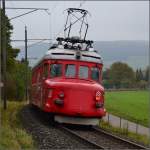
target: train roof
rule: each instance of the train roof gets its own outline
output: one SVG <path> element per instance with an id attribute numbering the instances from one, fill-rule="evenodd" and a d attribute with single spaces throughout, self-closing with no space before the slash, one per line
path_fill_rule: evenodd
<path id="1" fill-rule="evenodd" d="M 88 62 L 92 62 L 101 64 L 103 63 L 102 60 L 101 56 L 96 52 L 94 51 L 88 51 L 82 50 L 78 51 L 73 49 L 68 49 L 60 48 L 56 47 L 58 48 L 49 49 L 39 62 L 34 66 L 36 66 L 42 61 L 48 59 L 64 60 L 75 60 Z M 80 55 L 80 58 L 77 58 L 77 51 Z"/>
<path id="2" fill-rule="evenodd" d="M 48 51 L 47 52 L 45 56 L 43 57 L 46 59 L 58 59 L 73 60 L 87 61 L 89 62 L 102 63 L 102 61 L 101 56 L 97 53 L 93 51 L 86 51 L 82 50 L 78 51 L 80 54 L 80 59 L 78 59 L 76 58 L 77 52 L 77 50 L 66 49 L 62 48 L 54 48 L 56 49 L 51 49 Z"/>
<path id="3" fill-rule="evenodd" d="M 61 45 L 58 46 L 53 48 L 50 48 L 42 58 L 38 61 L 33 68 L 40 64 L 43 60 L 51 59 L 60 60 L 74 60 L 78 61 L 91 62 L 101 64 L 103 63 L 101 56 L 95 51 L 93 50 L 85 50 L 71 49 L 67 49 L 65 48 Z"/>

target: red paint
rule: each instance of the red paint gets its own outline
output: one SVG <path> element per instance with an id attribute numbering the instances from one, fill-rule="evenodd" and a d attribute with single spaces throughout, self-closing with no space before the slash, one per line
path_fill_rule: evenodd
<path id="1" fill-rule="evenodd" d="M 44 111 L 48 112 L 52 112 L 56 114 L 60 114 L 70 116 L 94 117 L 98 117 L 100 118 L 104 116 L 106 112 L 105 111 L 104 107 L 98 108 L 96 108 L 96 104 L 97 102 L 101 104 L 105 103 L 104 102 L 104 89 L 100 83 L 101 83 L 101 73 L 99 77 L 99 81 L 97 82 L 91 79 L 91 67 L 97 67 L 101 70 L 99 71 L 102 72 L 102 64 L 97 64 L 88 62 L 68 60 L 43 60 L 39 65 L 33 68 L 32 81 L 32 98 L 31 103 L 38 106 L 39 107 Z M 52 63 L 61 64 L 62 64 L 62 76 L 60 77 L 56 77 L 52 78 L 50 75 L 50 71 L 49 70 L 46 78 L 44 78 L 44 69 L 50 70 L 50 64 L 54 64 Z M 75 77 L 71 78 L 67 77 L 65 77 L 65 68 L 67 64 L 74 64 L 76 67 L 76 72 Z M 86 79 L 79 79 L 79 66 L 87 66 L 89 70 L 88 71 L 88 78 Z M 100 98 L 96 100 L 96 92 L 99 91 L 100 93 Z"/>

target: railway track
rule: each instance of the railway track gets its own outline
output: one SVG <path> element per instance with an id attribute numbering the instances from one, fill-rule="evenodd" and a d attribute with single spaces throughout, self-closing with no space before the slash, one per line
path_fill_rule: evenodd
<path id="1" fill-rule="evenodd" d="M 127 145 L 128 143 L 129 149 L 131 145 L 131 148 L 140 149 L 148 149 L 148 148 L 142 145 L 136 143 L 128 140 L 115 135 L 101 129 L 97 127 L 93 127 L 93 129 L 94 131 L 102 134 L 106 136 L 107 138 L 108 136 L 110 140 L 111 138 L 117 141 L 120 141 L 120 143 L 123 143 Z"/>
<path id="2" fill-rule="evenodd" d="M 76 149 L 80 148 L 87 149 L 87 148 L 92 149 L 146 149 L 146 147 L 137 144 L 126 140 L 119 137 L 106 132 L 106 131 L 100 129 L 96 127 L 90 127 L 76 126 L 72 126 L 61 124 L 57 124 L 53 122 L 51 122 L 48 118 L 50 117 L 44 117 L 44 113 L 36 110 L 32 110 L 29 106 L 26 106 L 22 111 L 21 116 L 25 127 L 33 136 L 33 137 L 37 142 L 38 147 L 43 149 L 43 148 L 47 149 L 56 148 L 63 148 L 67 149 L 69 148 L 73 149 L 76 148 Z"/>
<path id="3" fill-rule="evenodd" d="M 81 135 L 83 134 L 79 134 L 75 131 L 62 125 L 59 125 L 60 128 L 69 133 L 75 137 L 80 139 L 80 140 L 86 144 L 86 143 L 93 146 L 93 148 L 99 149 L 103 149 L 105 148 L 100 145 L 94 142 L 89 140 L 89 139 L 84 137 L 84 136 Z"/>
<path id="4" fill-rule="evenodd" d="M 100 129 L 97 127 L 86 128 L 84 127 L 77 128 L 72 126 L 68 126 L 62 125 L 60 127 L 64 130 L 71 133 L 73 135 L 94 145 L 99 149 L 147 149 L 147 148 L 143 146 L 127 140 L 121 138 L 117 136 L 111 134 L 105 131 Z"/>
<path id="5" fill-rule="evenodd" d="M 24 127 L 27 131 L 27 132 L 31 134 L 35 142 L 35 144 L 37 147 L 37 149 L 94 149 L 99 148 L 93 144 L 92 144 L 80 138 L 76 137 L 68 132 L 66 133 L 60 126 L 49 119 L 49 116 L 42 112 L 36 109 L 33 109 L 29 106 L 25 106 L 22 110 L 20 114 L 21 119 Z"/>

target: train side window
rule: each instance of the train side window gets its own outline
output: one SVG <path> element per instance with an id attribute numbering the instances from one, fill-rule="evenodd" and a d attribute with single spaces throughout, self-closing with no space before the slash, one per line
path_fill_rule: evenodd
<path id="1" fill-rule="evenodd" d="M 87 79 L 88 77 L 88 67 L 86 66 L 80 66 L 79 69 L 79 78 L 82 78 Z"/>
<path id="2" fill-rule="evenodd" d="M 62 76 L 62 64 L 51 64 L 50 67 L 50 76 L 53 77 L 57 77 Z"/>
<path id="3" fill-rule="evenodd" d="M 47 78 L 48 76 L 48 70 L 49 64 L 44 64 L 43 73 L 43 77 Z"/>
<path id="4" fill-rule="evenodd" d="M 68 77 L 75 77 L 76 71 L 75 65 L 73 64 L 67 64 L 65 68 L 65 76 Z"/>
<path id="5" fill-rule="evenodd" d="M 91 70 L 91 78 L 94 80 L 98 82 L 99 80 L 100 72 L 99 68 L 95 67 L 92 67 Z"/>

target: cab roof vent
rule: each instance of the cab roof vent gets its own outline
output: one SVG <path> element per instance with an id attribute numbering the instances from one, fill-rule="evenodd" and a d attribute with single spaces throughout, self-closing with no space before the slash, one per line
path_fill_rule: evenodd
<path id="1" fill-rule="evenodd" d="M 69 55 L 73 56 L 75 54 L 67 53 L 50 53 L 53 55 Z"/>
<path id="2" fill-rule="evenodd" d="M 82 54 L 82 56 L 90 58 L 101 59 L 101 57 L 92 56 L 88 55 Z"/>

